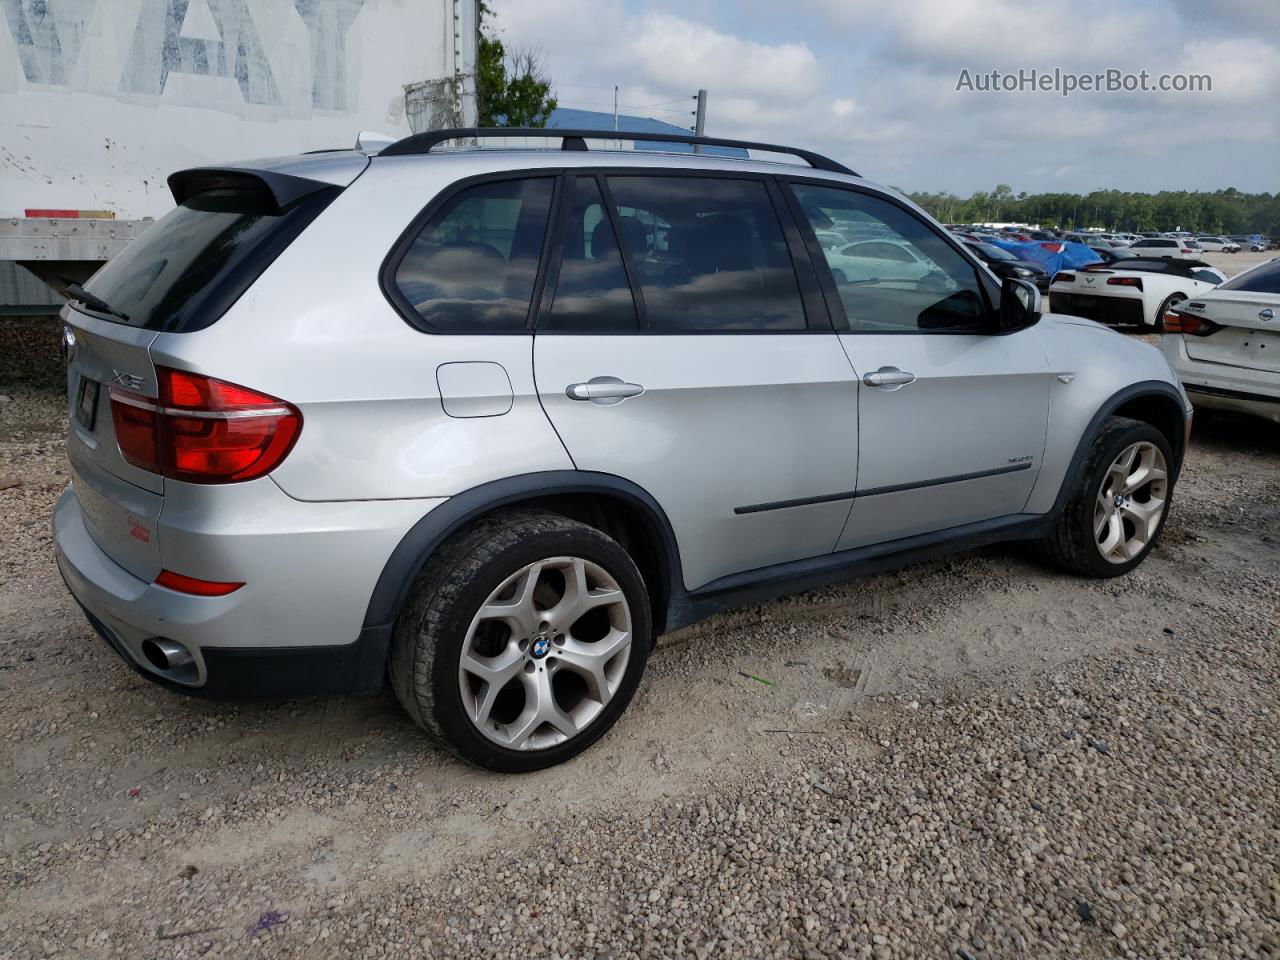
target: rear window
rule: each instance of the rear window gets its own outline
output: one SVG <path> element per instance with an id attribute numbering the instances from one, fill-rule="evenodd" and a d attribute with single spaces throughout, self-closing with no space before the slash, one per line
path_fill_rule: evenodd
<path id="1" fill-rule="evenodd" d="M 106 319 L 137 327 L 168 332 L 190 332 L 212 325 L 341 190 L 336 187 L 313 192 L 284 208 L 267 210 L 260 194 L 224 192 L 195 195 L 157 221 L 86 282 L 85 288 L 126 318 L 102 315 Z"/>
<path id="2" fill-rule="evenodd" d="M 991 244 L 975 244 L 973 245 L 992 259 L 1004 261 L 1018 261 L 1017 257 L 1011 253 Z"/>
<path id="3" fill-rule="evenodd" d="M 1236 276 L 1220 285 L 1219 289 L 1270 294 L 1280 294 L 1280 258 L 1276 258 L 1256 268 Z"/>

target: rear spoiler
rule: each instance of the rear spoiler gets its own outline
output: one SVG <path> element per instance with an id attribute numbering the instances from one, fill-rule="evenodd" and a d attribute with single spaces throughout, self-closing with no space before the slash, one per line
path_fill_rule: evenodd
<path id="1" fill-rule="evenodd" d="M 326 190 L 335 190 L 335 186 L 330 183 L 272 171 L 235 168 L 199 167 L 176 172 L 167 177 L 167 183 L 176 203 L 180 205 L 194 197 L 204 195 L 227 198 L 234 197 L 249 200 L 254 207 L 268 214 L 277 214 L 301 198 Z"/>

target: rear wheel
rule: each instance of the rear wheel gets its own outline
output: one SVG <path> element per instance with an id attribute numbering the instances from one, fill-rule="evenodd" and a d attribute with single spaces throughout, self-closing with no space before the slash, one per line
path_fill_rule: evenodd
<path id="1" fill-rule="evenodd" d="M 1105 423 L 1090 449 L 1081 475 L 1053 533 L 1040 544 L 1043 555 L 1056 565 L 1083 575 L 1102 578 L 1121 575 L 1135 568 L 1152 549 L 1166 518 L 1172 490 L 1172 453 L 1165 435 L 1147 423 L 1115 416 Z"/>
<path id="2" fill-rule="evenodd" d="M 484 767 L 507 772 L 531 771 L 559 763 L 581 752 L 608 730 L 624 710 L 639 684 L 651 643 L 651 619 L 647 590 L 633 561 L 622 547 L 598 530 L 555 514 L 519 510 L 482 521 L 447 543 L 423 570 L 395 627 L 390 662 L 392 684 L 402 704 L 419 725 L 460 756 Z"/>
<path id="3" fill-rule="evenodd" d="M 1187 299 L 1185 295 L 1180 293 L 1173 293 L 1161 303 L 1156 312 L 1154 327 L 1157 332 L 1163 332 L 1165 316 L 1166 312 Z"/>

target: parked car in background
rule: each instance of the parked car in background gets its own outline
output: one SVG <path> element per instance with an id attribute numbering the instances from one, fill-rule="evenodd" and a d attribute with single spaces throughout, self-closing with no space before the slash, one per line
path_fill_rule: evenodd
<path id="1" fill-rule="evenodd" d="M 872 282 L 877 283 L 898 281 L 915 283 L 925 280 L 935 269 L 930 260 L 910 244 L 896 239 L 858 241 L 835 249 L 827 249 L 827 259 L 837 283 L 852 282 Z"/>
<path id="2" fill-rule="evenodd" d="M 1211 291 L 1189 300 L 1166 313 L 1161 348 L 1195 406 L 1254 414 L 1280 424 L 1280 257 L 1242 272 Z"/>
<path id="3" fill-rule="evenodd" d="M 1129 246 L 1132 241 L 1120 235 L 1103 233 L 1099 236 L 1114 248 L 1121 248 Z"/>
<path id="4" fill-rule="evenodd" d="M 1144 238 L 1131 245 L 1128 249 L 1133 253 L 1146 257 L 1198 260 L 1201 252 L 1197 242 L 1191 239 L 1178 239 L 1166 237 Z"/>
<path id="5" fill-rule="evenodd" d="M 1198 261 L 1134 258 L 1107 265 L 1092 265 L 1076 269 L 1059 271 L 1054 277 L 1050 289 L 1054 311 L 1076 315 L 1115 325 L 1143 325 L 1161 330 L 1166 312 L 1183 301 L 1207 292 L 1227 279 L 1224 273 L 1208 264 Z"/>
<path id="6" fill-rule="evenodd" d="M 1065 233 L 1060 239 L 1066 242 L 1072 242 L 1082 244 L 1097 250 L 1109 250 L 1114 249 L 1114 245 L 1097 234 L 1089 233 L 1077 233 Z"/>
<path id="7" fill-rule="evenodd" d="M 1201 250 L 1208 252 L 1226 252 L 1230 253 L 1239 251 L 1239 245 L 1229 239 L 1215 236 L 1198 236 L 1195 240 Z"/>
<path id="8" fill-rule="evenodd" d="M 177 206 L 90 279 L 63 310 L 71 483 L 52 511 L 58 569 L 95 629 L 140 675 L 175 690 L 217 698 L 392 689 L 414 722 L 464 759 L 511 773 L 549 767 L 586 749 L 618 720 L 638 687 L 656 636 L 733 607 L 997 540 L 1032 540 L 1054 564 L 1092 578 L 1118 577 L 1140 565 L 1160 536 L 1183 458 L 1190 408 L 1165 360 L 1149 346 L 1071 317 L 1043 316 L 1034 284 L 994 276 L 922 211 L 828 158 L 778 145 L 808 166 L 718 156 L 586 148 L 601 131 L 497 129 L 420 132 L 371 155 L 339 151 L 178 171 L 168 181 Z M 856 219 L 894 240 L 823 249 L 814 234 Z M 485 149 L 466 143 L 505 137 L 557 139 L 573 149 Z M 690 143 L 689 136 L 629 133 L 628 139 Z M 746 149 L 760 145 L 697 138 L 697 143 Z"/>
<path id="9" fill-rule="evenodd" d="M 1265 248 L 1265 243 L 1261 238 L 1244 235 L 1234 235 L 1228 238 L 1234 244 L 1241 250 L 1248 250 L 1251 252 L 1262 252 Z"/>
<path id="10" fill-rule="evenodd" d="M 987 265 L 998 278 L 1011 277 L 1033 282 L 1042 293 L 1048 292 L 1050 277 L 1044 266 L 1034 261 L 1020 259 L 1012 253 L 992 244 L 976 241 L 966 241 L 966 247 Z"/>
<path id="11" fill-rule="evenodd" d="M 825 249 L 838 249 L 848 244 L 848 239 L 839 233 L 829 230 L 824 231 L 816 231 L 815 236 L 819 244 Z"/>
<path id="12" fill-rule="evenodd" d="M 1136 259 L 1140 258 L 1140 254 L 1133 252 L 1130 247 L 1122 247 L 1106 250 L 1099 248 L 1091 248 L 1099 257 L 1104 264 L 1108 264 L 1130 259 Z"/>

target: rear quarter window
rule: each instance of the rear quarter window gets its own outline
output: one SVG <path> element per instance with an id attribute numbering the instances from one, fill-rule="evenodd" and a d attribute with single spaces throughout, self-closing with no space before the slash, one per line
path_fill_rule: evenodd
<path id="1" fill-rule="evenodd" d="M 409 241 L 396 265 L 389 292 L 404 316 L 416 327 L 442 332 L 521 332 L 527 328 L 533 290 L 547 230 L 554 181 L 550 176 L 484 182 L 463 189 L 446 200 Z"/>

